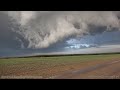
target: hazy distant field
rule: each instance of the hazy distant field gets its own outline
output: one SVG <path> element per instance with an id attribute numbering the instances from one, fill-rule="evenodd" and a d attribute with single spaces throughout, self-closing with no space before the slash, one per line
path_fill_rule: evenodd
<path id="1" fill-rule="evenodd" d="M 24 78 L 26 77 L 31 78 L 35 77 L 36 78 L 51 78 L 57 75 L 59 75 L 65 72 L 73 70 L 83 69 L 87 67 L 89 67 L 106 62 L 114 60 L 120 60 L 120 54 L 111 54 L 109 55 L 91 55 L 75 56 L 63 56 L 47 57 L 38 57 L 22 58 L 14 58 L 4 59 L 0 59 L 0 77 L 2 78 L 15 77 L 20 76 Z"/>

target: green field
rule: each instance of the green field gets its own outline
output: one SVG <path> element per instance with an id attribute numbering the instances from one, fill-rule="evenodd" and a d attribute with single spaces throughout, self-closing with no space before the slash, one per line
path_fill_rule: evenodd
<path id="1" fill-rule="evenodd" d="M 67 67 L 70 65 L 74 65 L 72 64 L 77 65 L 83 63 L 94 61 L 102 61 L 111 60 L 115 59 L 120 58 L 120 54 L 111 54 L 109 55 L 87 55 L 71 56 L 62 56 L 46 57 L 38 57 L 22 58 L 12 58 L 4 59 L 0 59 L 0 76 L 42 76 L 44 78 L 56 75 L 58 73 L 63 72 L 69 69 Z M 69 67 L 70 69 L 75 68 L 73 67 Z"/>

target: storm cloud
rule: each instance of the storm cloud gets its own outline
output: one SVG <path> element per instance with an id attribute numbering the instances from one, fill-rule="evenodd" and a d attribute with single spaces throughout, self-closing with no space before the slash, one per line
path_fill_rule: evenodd
<path id="1" fill-rule="evenodd" d="M 49 51 L 59 50 L 62 48 L 60 47 L 65 47 L 69 46 L 69 44 L 65 42 L 73 38 L 77 40 L 81 40 L 83 37 L 88 36 L 93 36 L 108 32 L 119 32 L 120 28 L 120 12 L 118 11 L 1 11 L 0 14 L 0 48 L 7 48 L 11 49 L 24 50 L 28 49 L 32 50 Z"/>

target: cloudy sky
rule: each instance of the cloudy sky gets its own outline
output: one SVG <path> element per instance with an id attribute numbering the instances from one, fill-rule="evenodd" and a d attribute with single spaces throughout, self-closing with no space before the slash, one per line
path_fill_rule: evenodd
<path id="1" fill-rule="evenodd" d="M 69 54 L 74 53 L 91 53 L 112 52 L 120 52 L 120 12 L 118 11 L 67 11 L 0 11 L 0 56 L 13 56 L 26 55 L 47 54 L 57 54 L 65 53 Z"/>

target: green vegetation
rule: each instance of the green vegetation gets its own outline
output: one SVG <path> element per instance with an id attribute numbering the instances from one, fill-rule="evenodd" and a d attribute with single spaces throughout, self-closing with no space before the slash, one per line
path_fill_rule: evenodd
<path id="1" fill-rule="evenodd" d="M 26 74 L 29 70 L 29 72 L 33 72 L 33 75 L 41 75 L 41 72 L 44 72 L 42 71 L 48 69 L 53 68 L 58 66 L 71 65 L 69 64 L 81 63 L 85 63 L 87 61 L 91 62 L 89 61 L 104 60 L 110 60 L 120 58 L 120 54 L 112 54 L 108 55 L 81 55 L 77 56 L 79 55 L 75 56 L 62 56 L 58 57 L 60 56 L 48 57 L 37 57 L 21 58 L 12 58 L 4 59 L 0 59 L 0 76 L 3 75 L 17 75 L 22 74 L 23 76 L 25 72 Z M 35 70 L 37 70 L 40 72 L 38 73 L 34 73 Z"/>

